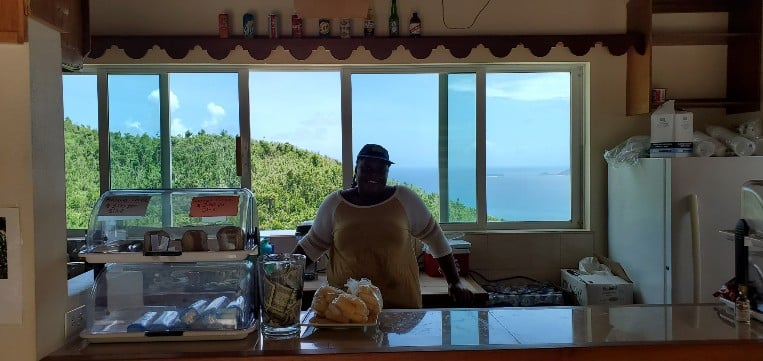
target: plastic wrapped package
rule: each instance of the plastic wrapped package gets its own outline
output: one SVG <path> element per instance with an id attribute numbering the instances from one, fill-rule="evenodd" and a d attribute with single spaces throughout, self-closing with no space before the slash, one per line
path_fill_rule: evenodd
<path id="1" fill-rule="evenodd" d="M 615 166 L 631 166 L 636 164 L 639 158 L 644 157 L 648 157 L 650 146 L 650 136 L 639 135 L 641 136 L 633 136 L 629 138 L 624 142 L 612 149 L 604 151 L 604 157 L 608 164 Z"/>
<path id="2" fill-rule="evenodd" d="M 725 156 L 728 149 L 724 144 L 717 139 L 712 137 L 705 133 L 700 131 L 694 131 L 693 134 L 694 138 L 693 141 L 694 143 L 693 152 L 695 156 L 703 157 L 716 156 L 721 157 Z"/>

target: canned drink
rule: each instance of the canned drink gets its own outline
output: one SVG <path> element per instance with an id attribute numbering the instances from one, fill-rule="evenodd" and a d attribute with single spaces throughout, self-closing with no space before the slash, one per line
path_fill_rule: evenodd
<path id="1" fill-rule="evenodd" d="M 653 88 L 651 92 L 651 102 L 654 103 L 662 103 L 666 101 L 666 89 L 664 88 Z"/>
<path id="2" fill-rule="evenodd" d="M 301 38 L 302 36 L 302 28 L 303 30 L 302 19 L 297 14 L 293 14 L 291 19 L 292 25 L 292 37 L 295 38 Z"/>
<path id="3" fill-rule="evenodd" d="M 352 24 L 351 19 L 347 18 L 341 18 L 340 21 L 340 37 L 343 38 L 349 38 L 351 37 L 352 29 Z"/>
<path id="4" fill-rule="evenodd" d="M 218 16 L 218 27 L 219 37 L 222 38 L 228 38 L 229 36 L 229 18 L 227 13 L 220 13 Z"/>
<path id="5" fill-rule="evenodd" d="M 278 38 L 279 36 L 279 27 L 278 14 L 276 13 L 271 13 L 268 15 L 269 31 L 269 37 L 272 38 Z"/>
<path id="6" fill-rule="evenodd" d="M 253 38 L 255 35 L 255 28 L 256 30 L 254 15 L 250 13 L 246 13 L 243 17 L 243 33 L 245 38 Z"/>
<path id="7" fill-rule="evenodd" d="M 320 19 L 319 20 L 319 36 L 325 38 L 330 36 L 330 32 L 331 28 L 330 20 L 326 18 L 322 18 Z"/>

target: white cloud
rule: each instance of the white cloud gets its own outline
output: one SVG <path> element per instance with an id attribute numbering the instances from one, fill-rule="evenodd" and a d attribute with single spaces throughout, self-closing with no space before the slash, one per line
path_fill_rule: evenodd
<path id="1" fill-rule="evenodd" d="M 127 128 L 132 130 L 133 128 L 135 131 L 135 133 L 140 134 L 144 132 L 140 121 L 126 121 L 125 124 Z"/>
<path id="2" fill-rule="evenodd" d="M 207 103 L 207 110 L 209 114 L 209 118 L 203 122 L 203 129 L 212 130 L 208 128 L 213 128 L 219 125 L 220 121 L 225 115 L 225 109 L 221 106 L 213 102 Z"/>
<path id="3" fill-rule="evenodd" d="M 173 118 L 172 121 L 171 127 L 171 131 L 173 136 L 180 136 L 185 134 L 189 129 L 185 126 L 180 118 Z"/>
<path id="4" fill-rule="evenodd" d="M 513 79 L 497 80 L 490 81 L 486 90 L 486 96 L 490 97 L 505 98 L 523 101 L 534 101 L 554 99 L 566 99 L 570 97 L 570 91 L 568 81 L 568 77 L 562 73 L 538 73 L 531 76 L 525 75 Z M 449 84 L 449 89 L 453 91 L 474 92 L 474 81 L 462 81 Z"/>
<path id="5" fill-rule="evenodd" d="M 174 111 L 180 108 L 179 100 L 177 96 L 174 92 L 170 91 L 170 111 Z M 148 99 L 158 104 L 159 100 L 159 89 L 155 89 L 149 94 Z"/>

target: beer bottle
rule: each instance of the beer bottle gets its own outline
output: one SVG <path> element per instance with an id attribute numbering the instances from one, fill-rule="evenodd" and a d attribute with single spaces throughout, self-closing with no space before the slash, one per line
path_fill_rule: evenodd
<path id="1" fill-rule="evenodd" d="M 418 16 L 417 12 L 413 12 L 412 16 L 409 23 L 409 32 L 411 37 L 417 37 L 421 36 L 421 21 Z"/>
<path id="2" fill-rule="evenodd" d="M 368 11 L 366 18 L 364 20 L 364 36 L 367 37 L 373 37 L 375 32 L 375 24 L 374 13 L 373 8 L 369 8 Z"/>
<path id="3" fill-rule="evenodd" d="M 389 37 L 396 37 L 400 35 L 399 22 L 399 17 L 397 11 L 396 0 L 391 0 L 391 12 L 389 18 Z"/>
<path id="4" fill-rule="evenodd" d="M 751 315 L 750 302 L 747 295 L 747 286 L 744 284 L 738 284 L 738 294 L 735 303 L 735 321 L 743 323 L 750 323 L 751 319 Z"/>

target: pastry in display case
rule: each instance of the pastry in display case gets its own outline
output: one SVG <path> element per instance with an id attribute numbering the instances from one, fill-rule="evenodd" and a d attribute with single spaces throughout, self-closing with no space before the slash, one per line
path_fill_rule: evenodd
<path id="1" fill-rule="evenodd" d="M 242 339 L 256 329 L 258 312 L 254 266 L 250 260 L 238 261 L 182 263 L 176 262 L 152 263 L 107 263 L 97 275 L 90 295 L 86 328 L 80 333 L 81 337 L 92 342 L 132 342 Z"/>
<path id="2" fill-rule="evenodd" d="M 185 262 L 243 260 L 256 251 L 259 237 L 258 222 L 254 195 L 247 188 L 227 189 L 167 189 L 145 190 L 113 190 L 105 192 L 96 203 L 91 215 L 86 238 L 86 249 L 80 253 L 80 257 L 91 263 L 126 262 Z"/>

